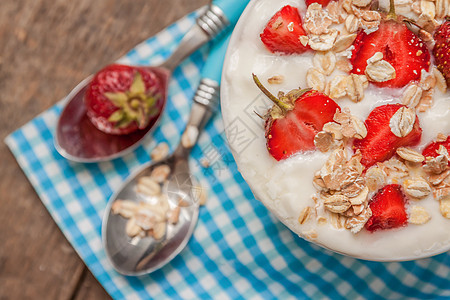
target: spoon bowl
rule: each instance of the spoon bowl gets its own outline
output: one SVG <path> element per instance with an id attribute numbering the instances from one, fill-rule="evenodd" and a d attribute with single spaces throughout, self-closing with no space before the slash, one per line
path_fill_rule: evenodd
<path id="1" fill-rule="evenodd" d="M 93 76 L 90 76 L 78 84 L 66 98 L 67 103 L 60 116 L 57 124 L 54 143 L 57 150 L 62 156 L 72 161 L 86 163 L 104 161 L 114 159 L 134 150 L 156 126 L 164 109 L 164 105 L 158 114 L 145 128 L 126 135 L 114 135 L 105 133 L 97 129 L 91 122 L 87 116 L 87 111 L 84 102 L 84 95 Z M 170 70 L 159 67 L 146 67 L 159 77 L 163 86 L 167 86 L 171 74 Z M 167 88 L 162 92 L 165 100 L 167 92 Z"/>
<path id="2" fill-rule="evenodd" d="M 102 235 L 107 255 L 117 271 L 125 275 L 139 275 L 149 273 L 158 269 L 179 254 L 189 240 L 197 222 L 199 212 L 198 207 L 199 203 L 196 189 L 198 185 L 196 179 L 189 172 L 188 162 L 185 158 L 172 155 L 164 160 L 144 165 L 135 175 L 125 182 L 119 192 L 112 196 L 108 204 L 103 222 L 103 230 Z M 162 194 L 166 195 L 171 210 L 180 205 L 179 216 L 177 224 L 167 224 L 166 233 L 162 239 L 155 239 L 151 237 L 129 237 L 125 231 L 127 220 L 119 215 L 112 213 L 111 207 L 116 199 L 125 199 L 137 202 L 154 200 L 135 192 L 140 178 L 150 175 L 155 168 L 162 165 L 170 166 L 171 173 L 162 188 Z M 181 207 L 180 200 L 184 201 Z"/>

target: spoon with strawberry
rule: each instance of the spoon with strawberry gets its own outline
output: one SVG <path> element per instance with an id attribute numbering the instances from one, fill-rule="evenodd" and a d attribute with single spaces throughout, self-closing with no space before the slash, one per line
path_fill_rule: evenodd
<path id="1" fill-rule="evenodd" d="M 249 0 L 214 0 L 207 10 L 198 17 L 196 23 L 185 35 L 177 48 L 169 58 L 157 66 L 132 66 L 116 64 L 108 65 L 97 73 L 83 80 L 71 91 L 65 99 L 65 106 L 59 118 L 54 139 L 55 148 L 64 158 L 77 162 L 97 162 L 113 159 L 123 155 L 135 149 L 155 126 L 162 113 L 167 96 L 168 84 L 172 73 L 179 63 L 204 44 L 235 24 Z"/>
<path id="2" fill-rule="evenodd" d="M 229 37 L 215 41 L 207 61 L 202 71 L 202 79 L 194 97 L 190 115 L 180 143 L 171 156 L 162 160 L 146 164 L 139 170 L 128 178 L 124 183 L 110 199 L 104 215 L 102 227 L 102 240 L 108 258 L 117 271 L 126 275 L 140 275 L 150 273 L 162 267 L 176 256 L 185 247 L 191 236 L 198 219 L 199 207 L 198 185 L 189 168 L 188 158 L 190 151 L 197 141 L 201 131 L 217 106 L 219 101 L 219 88 L 222 66 Z M 126 233 L 124 218 L 113 213 L 112 206 L 117 199 L 126 199 L 137 202 L 142 201 L 136 191 L 140 178 L 150 175 L 154 169 L 165 165 L 170 170 L 166 180 L 162 185 L 162 191 L 167 197 L 170 204 L 179 208 L 179 218 L 177 224 L 167 224 L 164 237 L 158 240 L 151 237 L 143 237 L 137 240 L 132 240 Z M 178 205 L 181 199 L 185 205 Z"/>

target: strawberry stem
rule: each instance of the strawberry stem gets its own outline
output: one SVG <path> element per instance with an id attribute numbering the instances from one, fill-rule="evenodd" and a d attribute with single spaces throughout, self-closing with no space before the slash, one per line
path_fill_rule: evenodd
<path id="1" fill-rule="evenodd" d="M 265 120 L 265 119 L 262 115 L 255 111 L 254 112 L 257 116 L 263 120 Z"/>
<path id="2" fill-rule="evenodd" d="M 287 113 L 290 109 L 289 105 L 283 102 L 268 91 L 262 84 L 258 78 L 253 72 L 252 75 L 252 76 L 255 83 L 262 92 L 273 102 L 281 109 L 283 113 Z"/>
<path id="3" fill-rule="evenodd" d="M 397 17 L 397 16 L 395 12 L 395 0 L 390 0 L 390 8 L 388 13 L 386 19 L 396 19 Z"/>

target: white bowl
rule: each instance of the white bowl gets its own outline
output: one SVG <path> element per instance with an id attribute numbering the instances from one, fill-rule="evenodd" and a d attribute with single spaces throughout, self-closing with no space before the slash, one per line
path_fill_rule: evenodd
<path id="1" fill-rule="evenodd" d="M 287 4 L 298 7 L 303 17 L 307 7 L 300 1 L 252 0 L 241 17 L 232 35 L 224 65 L 221 93 L 221 104 L 224 123 L 229 144 L 240 172 L 258 199 L 283 223 L 296 234 L 316 244 L 335 252 L 362 259 L 380 261 L 398 261 L 424 258 L 450 250 L 450 220 L 443 218 L 439 212 L 439 202 L 433 199 L 420 200 L 420 205 L 425 207 L 432 217 L 430 221 L 423 225 L 409 225 L 404 228 L 379 231 L 372 233 L 363 230 L 356 235 L 345 229 L 337 230 L 328 225 L 300 225 L 297 219 L 305 205 L 314 206 L 311 196 L 315 193 L 312 183 L 313 173 L 320 169 L 328 155 L 318 152 L 306 155 L 299 155 L 282 162 L 275 161 L 266 150 L 264 132 L 264 122 L 254 112 L 262 114 L 272 105 L 269 100 L 259 92 L 252 80 L 251 73 L 257 74 L 265 86 L 276 95 L 278 90 L 288 91 L 301 86 L 306 88 L 305 73 L 312 65 L 312 51 L 303 55 L 280 56 L 272 54 L 266 50 L 259 37 L 270 17 L 283 6 Z M 423 132 L 421 146 L 425 145 L 435 138 L 437 131 L 450 134 L 450 92 L 444 94 L 436 92 L 436 105 L 427 112 L 419 115 Z M 386 91 L 371 86 L 366 91 L 366 98 L 358 105 L 348 100 L 335 101 L 342 107 L 349 107 L 353 114 L 364 120 L 373 108 L 382 104 L 398 102 L 402 91 Z M 269 85 L 266 80 L 269 76 L 282 74 L 285 78 L 281 85 Z M 318 233 L 318 238 L 310 238 L 312 228 Z"/>

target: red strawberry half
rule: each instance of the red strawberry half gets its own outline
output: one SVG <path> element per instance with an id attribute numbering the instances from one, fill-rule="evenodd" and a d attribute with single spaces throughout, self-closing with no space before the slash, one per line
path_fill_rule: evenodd
<path id="1" fill-rule="evenodd" d="M 335 114 L 340 108 L 331 98 L 319 92 L 311 90 L 294 90 L 279 99 L 274 96 L 262 86 L 256 75 L 252 75 L 258 87 L 276 104 L 269 110 L 265 125 L 265 135 L 267 148 L 272 157 L 279 161 L 287 158 L 299 152 L 309 151 L 315 149 L 314 138 L 317 133 L 322 130 L 324 123 L 332 122 Z"/>
<path id="2" fill-rule="evenodd" d="M 435 45 L 433 49 L 433 53 L 435 58 L 437 67 L 443 74 L 446 79 L 448 85 L 450 86 L 450 18 L 447 19 L 437 30 L 434 35 Z"/>
<path id="3" fill-rule="evenodd" d="M 365 122 L 368 131 L 367 136 L 363 139 L 355 139 L 353 143 L 354 150 L 360 150 L 362 155 L 361 163 L 367 167 L 371 166 L 377 162 L 381 162 L 390 158 L 395 154 L 397 148 L 404 146 L 412 146 L 417 144 L 420 140 L 422 132 L 417 116 L 411 132 L 407 135 L 403 137 L 399 137 L 393 134 L 390 127 L 390 120 L 397 110 L 404 106 L 400 104 L 389 104 L 377 107 L 370 113 Z"/>
<path id="4" fill-rule="evenodd" d="M 366 230 L 373 232 L 377 230 L 397 228 L 407 225 L 407 219 L 408 219 L 405 206 L 407 202 L 407 200 L 401 189 L 401 186 L 396 184 L 391 184 L 384 187 L 377 192 L 369 202 L 369 206 L 373 214 L 365 225 Z"/>
<path id="5" fill-rule="evenodd" d="M 98 72 L 93 78 L 89 86 L 85 95 L 85 103 L 87 110 L 87 114 L 91 122 L 101 131 L 111 134 L 127 134 L 137 130 L 146 128 L 150 122 L 159 116 L 164 104 L 164 88 L 160 79 L 156 74 L 145 68 L 114 64 L 106 67 Z"/>
<path id="6" fill-rule="evenodd" d="M 302 53 L 309 49 L 309 47 L 305 46 L 300 42 L 299 37 L 307 34 L 303 28 L 301 16 L 299 14 L 298 9 L 289 5 L 286 5 L 271 18 L 267 24 L 264 30 L 260 35 L 261 40 L 272 53 L 279 52 L 285 54 Z"/>
<path id="7" fill-rule="evenodd" d="M 426 146 L 422 153 L 424 157 L 437 157 L 439 153 L 435 152 L 439 149 L 440 145 L 444 146 L 450 154 L 450 136 L 447 136 L 447 138 L 445 141 L 441 142 L 433 142 Z M 450 160 L 448 163 L 449 167 L 450 165 Z"/>
<path id="8" fill-rule="evenodd" d="M 384 87 L 400 88 L 406 85 L 411 81 L 420 79 L 422 68 L 428 71 L 430 63 L 430 54 L 424 42 L 407 28 L 406 24 L 400 21 L 396 20 L 395 13 L 391 7 L 392 12 L 388 13 L 387 20 L 382 20 L 377 31 L 367 34 L 363 31 L 359 32 L 354 42 L 354 48 L 352 52 L 351 63 L 353 67 L 351 72 L 357 74 L 364 74 L 367 66 L 367 60 L 373 56 L 377 51 L 383 53 L 383 59 L 392 65 L 396 73 L 396 77 L 390 80 L 383 82 L 374 82 L 377 86 Z"/>

